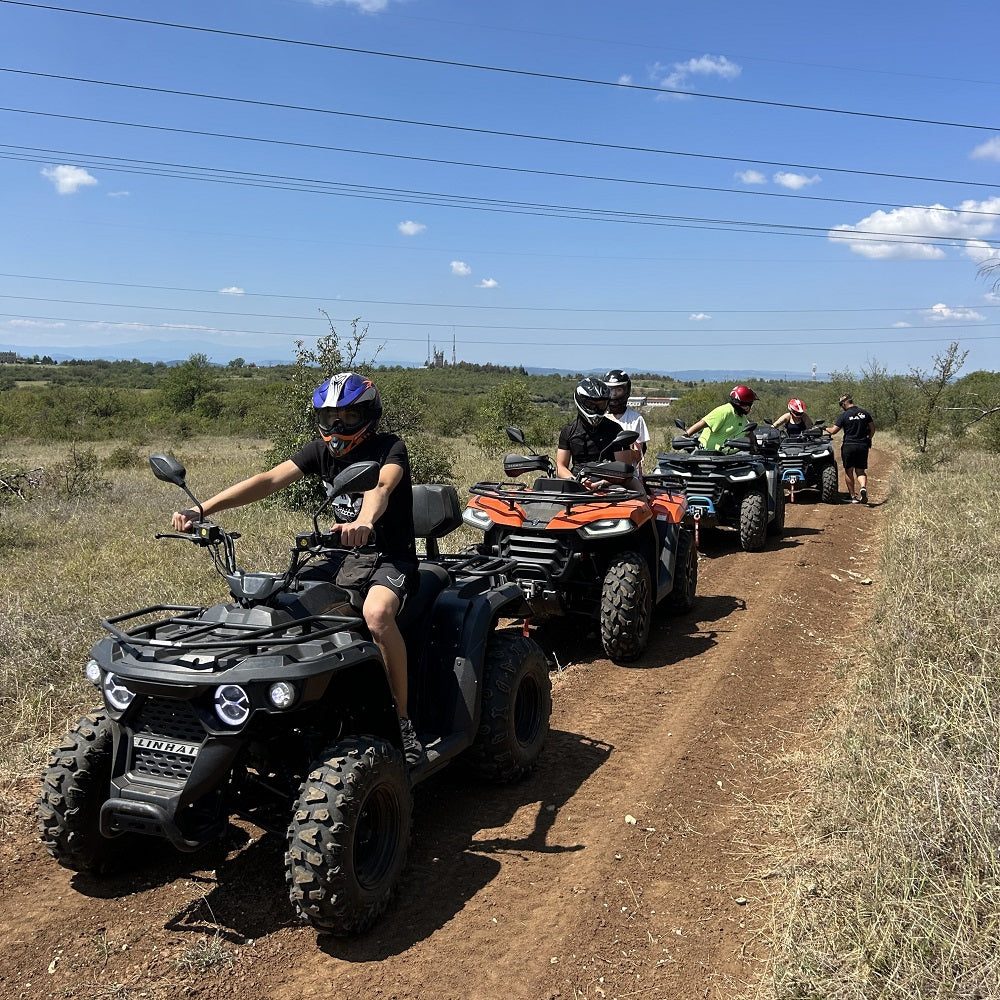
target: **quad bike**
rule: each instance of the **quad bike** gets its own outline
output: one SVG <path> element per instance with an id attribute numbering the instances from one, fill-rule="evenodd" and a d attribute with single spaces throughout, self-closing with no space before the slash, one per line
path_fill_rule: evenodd
<path id="1" fill-rule="evenodd" d="M 233 599 L 208 607 L 162 604 L 105 620 L 85 673 L 103 696 L 103 707 L 79 720 L 53 754 L 43 778 L 37 809 L 41 838 L 51 855 L 66 868 L 101 875 L 159 852 L 164 841 L 183 853 L 226 843 L 230 817 L 238 816 L 286 839 L 286 879 L 291 902 L 317 930 L 338 935 L 359 934 L 381 917 L 404 868 L 411 830 L 412 787 L 459 756 L 486 778 L 504 782 L 519 778 L 535 764 L 548 731 L 552 694 L 546 659 L 531 638 L 494 629 L 498 619 L 523 612 L 522 591 L 504 579 L 510 561 L 468 554 L 441 555 L 436 540 L 462 524 L 457 494 L 452 486 L 414 486 L 414 517 L 418 536 L 426 540 L 418 582 L 398 618 L 408 651 L 410 715 L 426 747 L 425 759 L 407 769 L 399 722 L 382 659 L 354 605 L 359 596 L 336 585 L 322 569 L 346 557 L 336 534 L 321 531 L 315 512 L 312 531 L 297 535 L 285 572 L 246 572 L 236 564 L 234 541 L 240 536 L 200 517 L 189 534 L 163 534 L 207 548 Z M 337 476 L 329 495 L 360 494 L 377 484 L 378 463 L 358 463 Z M 150 458 L 156 476 L 188 491 L 183 465 L 163 455 Z"/>
<path id="2" fill-rule="evenodd" d="M 698 534 L 701 528 L 729 528 L 738 530 L 741 546 L 746 551 L 759 551 L 764 548 L 768 535 L 780 535 L 784 529 L 785 499 L 778 468 L 779 432 L 771 427 L 760 429 L 756 423 L 749 423 L 742 437 L 725 440 L 724 451 L 700 449 L 696 438 L 683 435 L 673 437 L 673 452 L 657 453 L 655 473 L 644 478 L 647 488 L 660 486 L 681 489 L 687 500 L 687 516 Z M 684 423 L 677 419 L 674 424 L 683 429 Z"/>
<path id="3" fill-rule="evenodd" d="M 838 471 L 831 436 L 826 433 L 824 426 L 817 424 L 796 436 L 784 437 L 781 441 L 778 453 L 782 482 L 789 485 L 789 500 L 794 503 L 797 492 L 803 489 L 815 489 L 819 491 L 822 503 L 835 503 L 838 499 Z"/>
<path id="4" fill-rule="evenodd" d="M 686 505 L 684 497 L 665 488 L 651 489 L 648 496 L 626 485 L 632 478 L 633 466 L 619 462 L 599 462 L 582 467 L 575 479 L 559 479 L 549 456 L 507 454 L 503 470 L 512 479 L 529 473 L 541 474 L 532 482 L 481 482 L 470 487 L 471 498 L 462 516 L 467 524 L 485 533 L 477 551 L 485 555 L 513 561 L 509 576 L 522 589 L 528 607 L 525 630 L 531 617 L 572 616 L 598 620 L 604 653 L 613 661 L 624 664 L 640 656 L 648 644 L 653 608 L 662 604 L 680 613 L 693 607 L 697 585 L 698 557 L 693 531 L 684 524 Z M 634 431 L 623 431 L 608 448 L 609 452 L 625 450 L 638 437 Z M 582 484 L 581 479 L 603 480 L 606 486 L 594 493 Z M 511 440 L 523 446 L 524 438 L 519 428 L 507 428 Z"/>

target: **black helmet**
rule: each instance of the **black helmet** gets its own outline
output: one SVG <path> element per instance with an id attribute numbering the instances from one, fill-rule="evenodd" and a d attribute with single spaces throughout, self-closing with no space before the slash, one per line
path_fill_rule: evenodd
<path id="1" fill-rule="evenodd" d="M 587 377 L 580 381 L 574 395 L 576 405 L 583 419 L 591 425 L 595 425 L 603 419 L 608 410 L 611 396 L 611 390 L 605 381 L 595 377 Z"/>
<path id="2" fill-rule="evenodd" d="M 609 407 L 610 412 L 617 415 L 623 414 L 628 405 L 628 400 L 632 393 L 631 380 L 628 374 L 624 370 L 609 370 L 604 380 L 611 390 L 611 401 Z"/>

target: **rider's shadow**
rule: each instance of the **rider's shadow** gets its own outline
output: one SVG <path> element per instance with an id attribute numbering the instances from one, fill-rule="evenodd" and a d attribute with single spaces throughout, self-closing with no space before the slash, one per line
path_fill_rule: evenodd
<path id="1" fill-rule="evenodd" d="M 535 770 L 521 782 L 497 787 L 458 767 L 451 767 L 418 787 L 415 794 L 414 833 L 409 860 L 392 906 L 370 933 L 356 939 L 342 939 L 319 935 L 320 949 L 342 960 L 363 963 L 402 953 L 447 923 L 508 866 L 516 869 L 520 860 L 534 855 L 585 851 L 589 845 L 575 840 L 553 841 L 551 832 L 561 809 L 609 757 L 614 747 L 572 732 L 551 730 Z M 513 823 L 515 832 L 501 835 L 497 831 Z"/>

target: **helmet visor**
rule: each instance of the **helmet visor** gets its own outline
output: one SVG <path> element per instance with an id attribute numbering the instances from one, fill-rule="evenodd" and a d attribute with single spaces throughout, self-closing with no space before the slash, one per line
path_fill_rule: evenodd
<path id="1" fill-rule="evenodd" d="M 583 411 L 592 415 L 603 415 L 607 413 L 609 406 L 609 399 L 605 398 L 596 399 L 585 397 L 577 397 L 578 404 Z"/>
<path id="2" fill-rule="evenodd" d="M 349 433 L 361 427 L 366 421 L 367 415 L 362 407 L 345 407 L 341 408 L 326 407 L 315 410 L 319 432 L 325 439 L 334 435 Z"/>

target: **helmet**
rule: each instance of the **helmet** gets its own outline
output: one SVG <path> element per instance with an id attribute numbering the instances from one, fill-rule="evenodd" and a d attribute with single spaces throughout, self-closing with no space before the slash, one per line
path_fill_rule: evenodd
<path id="1" fill-rule="evenodd" d="M 806 408 L 804 401 L 798 398 L 793 398 L 788 401 L 788 411 L 795 416 L 801 416 L 805 414 Z"/>
<path id="2" fill-rule="evenodd" d="M 576 405 L 583 419 L 591 425 L 597 425 L 608 411 L 611 395 L 611 391 L 606 382 L 598 378 L 589 377 L 581 380 L 576 389 L 574 396 Z"/>
<path id="3" fill-rule="evenodd" d="M 738 385 L 733 387 L 729 395 L 729 400 L 738 411 L 742 413 L 748 413 L 754 401 L 758 398 L 755 392 L 747 386 L 743 385 Z"/>
<path id="4" fill-rule="evenodd" d="M 375 430 L 383 411 L 380 394 L 373 382 L 352 372 L 346 372 L 332 376 L 314 390 L 313 403 L 319 431 L 331 454 L 336 457 L 342 457 L 369 437 Z"/>
<path id="5" fill-rule="evenodd" d="M 604 378 L 605 382 L 611 390 L 611 401 L 609 405 L 609 412 L 618 415 L 622 415 L 627 407 L 628 400 L 631 395 L 631 380 L 628 374 L 622 370 L 610 370 Z"/>

